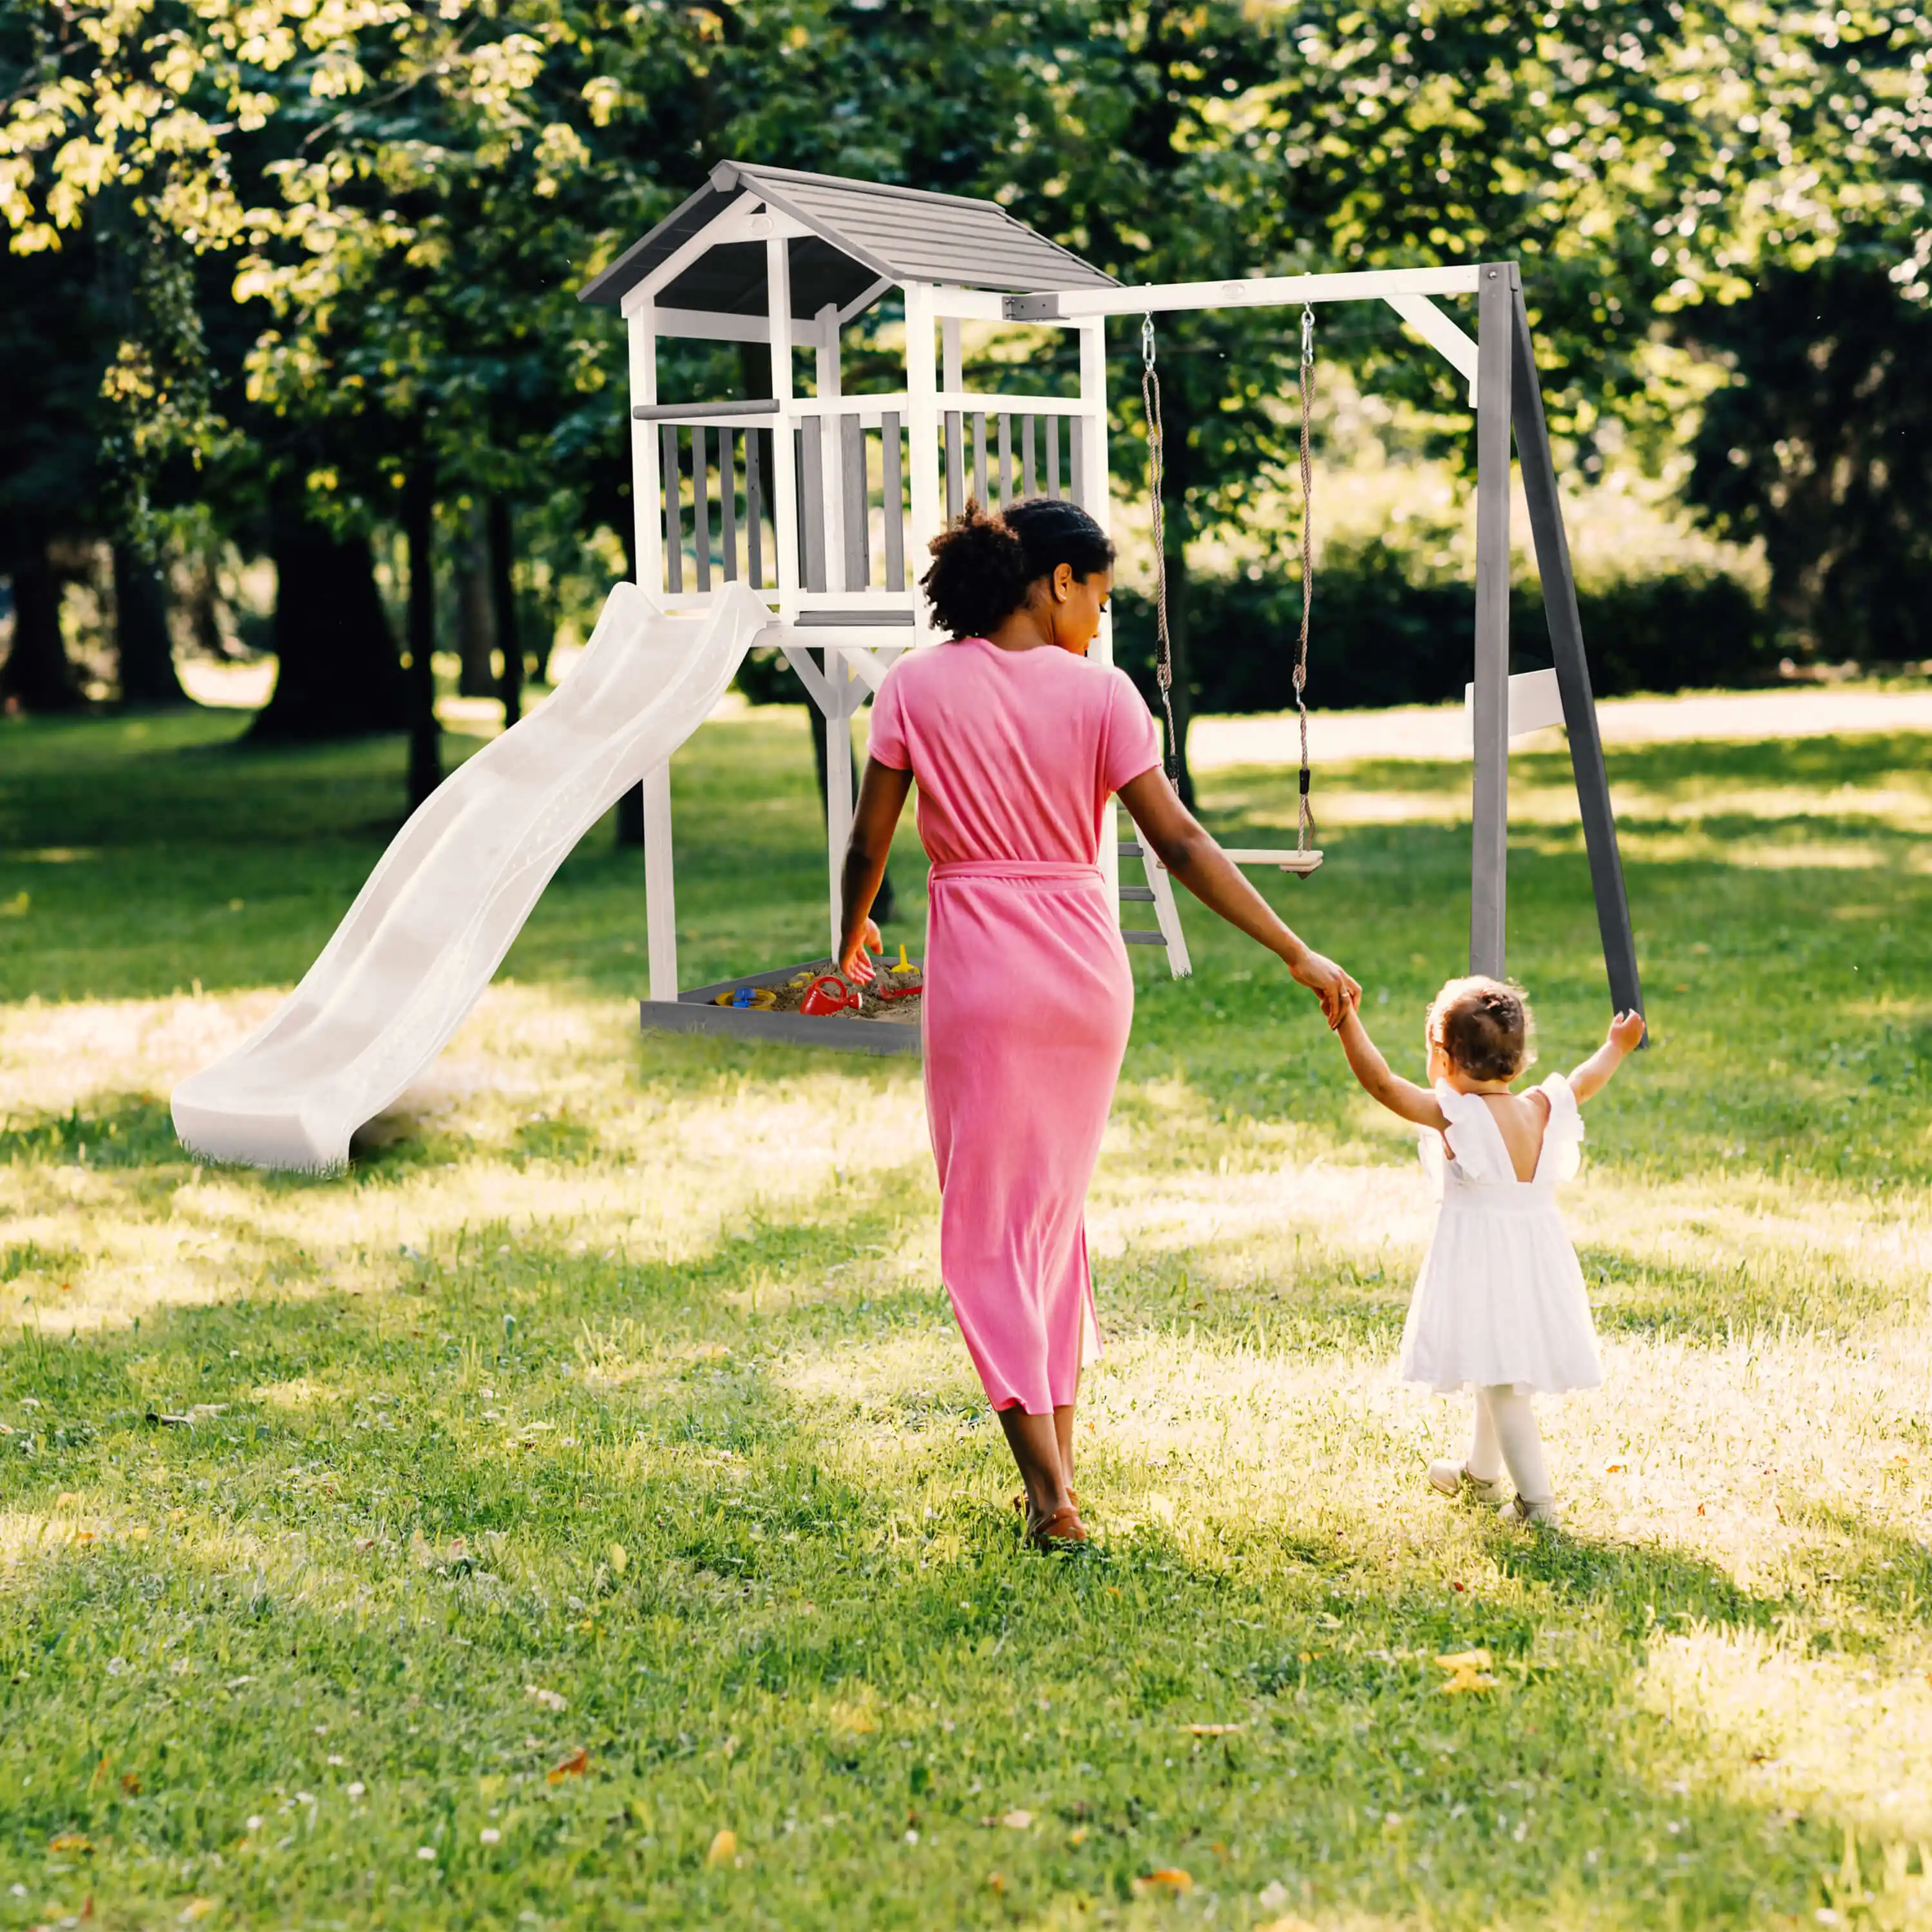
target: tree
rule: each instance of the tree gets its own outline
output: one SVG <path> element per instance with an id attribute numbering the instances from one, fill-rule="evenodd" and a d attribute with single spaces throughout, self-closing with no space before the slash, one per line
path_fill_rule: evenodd
<path id="1" fill-rule="evenodd" d="M 1909 299 L 1886 268 L 1852 256 L 1767 274 L 1750 299 L 1686 318 L 1691 339 L 1726 364 L 1731 380 L 1708 398 L 1696 438 L 1688 494 L 1708 523 L 1726 536 L 1764 544 L 1773 611 L 1796 646 L 1828 658 L 1895 662 L 1932 656 L 1932 399 L 1924 376 L 1932 363 L 1932 305 Z"/>

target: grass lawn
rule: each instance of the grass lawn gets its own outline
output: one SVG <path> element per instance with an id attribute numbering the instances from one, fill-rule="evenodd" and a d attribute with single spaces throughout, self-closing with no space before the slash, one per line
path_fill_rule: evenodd
<path id="1" fill-rule="evenodd" d="M 1931 1331 L 1932 761 L 1920 736 L 1623 748 L 1612 759 L 1656 1042 L 1597 1103 L 1570 1216 L 1597 1297 L 1608 1386 L 1544 1408 L 1566 1532 L 1530 1535 L 1439 1504 L 1420 1471 L 1461 1442 L 1465 1411 L 1396 1388 L 1390 1365 L 1426 1210 L 1412 1147 L 1357 1096 L 1313 1007 L 1267 958 L 1190 913 L 1197 976 L 1171 983 L 1144 957 L 1136 1029 L 1091 1209 L 1106 1358 L 1085 1391 L 1080 1484 L 1098 1546 L 1066 1560 L 1017 1550 L 1009 1467 L 935 1281 L 935 1201 L 915 1066 L 640 1034 L 642 861 L 597 832 L 562 870 L 488 996 L 430 1074 L 329 1182 L 196 1167 L 172 1141 L 169 1085 L 263 1015 L 316 952 L 395 825 L 398 744 L 265 756 L 226 748 L 236 718 L 0 724 L 0 1925 L 340 1927 L 1764 1926 L 1932 1922 Z M 1424 1000 L 1460 964 L 1466 932 L 1466 766 L 1388 761 L 1320 774 L 1325 870 L 1268 890 L 1366 983 L 1372 1026 L 1413 1071 Z M 708 726 L 675 767 L 686 980 L 786 962 L 823 946 L 824 864 L 802 717 L 772 711 Z M 1512 958 L 1538 1004 L 1545 1067 L 1581 1058 L 1606 1017 L 1586 872 L 1563 761 L 1534 755 L 1514 767 Z M 1208 815 L 1252 843 L 1292 820 L 1292 774 L 1236 770 L 1213 776 Z M 1443 1654 L 1481 1648 L 1487 1687 L 1450 1695 Z M 920 910 L 910 844 L 896 867 L 908 914 Z"/>

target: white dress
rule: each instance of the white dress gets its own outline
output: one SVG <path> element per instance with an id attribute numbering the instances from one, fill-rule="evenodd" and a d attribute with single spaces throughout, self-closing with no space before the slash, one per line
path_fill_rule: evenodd
<path id="1" fill-rule="evenodd" d="M 1421 1137 L 1423 1162 L 1439 1196 L 1438 1218 L 1414 1291 L 1405 1327 L 1400 1364 L 1402 1378 L 1442 1393 L 1509 1384 L 1520 1391 L 1551 1393 L 1600 1386 L 1602 1375 L 1583 1274 L 1556 1205 L 1556 1184 L 1576 1174 L 1585 1128 L 1568 1078 L 1556 1073 L 1540 1084 L 1550 1111 L 1534 1178 L 1519 1181 L 1499 1128 L 1484 1100 L 1438 1082 L 1434 1096 L 1449 1124 L 1446 1137 L 1430 1130 Z"/>

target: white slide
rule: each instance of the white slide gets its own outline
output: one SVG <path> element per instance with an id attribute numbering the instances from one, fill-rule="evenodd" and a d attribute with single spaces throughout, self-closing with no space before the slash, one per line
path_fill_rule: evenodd
<path id="1" fill-rule="evenodd" d="M 746 586 L 732 584 L 701 613 L 666 614 L 631 582 L 613 588 L 588 646 L 561 687 L 537 709 L 465 762 L 406 822 L 308 974 L 269 1021 L 229 1053 L 175 1088 L 172 1117 L 181 1142 L 206 1159 L 324 1172 L 346 1165 L 352 1132 L 393 1102 L 437 1055 L 481 994 L 556 870 L 579 840 L 625 791 L 668 758 L 710 715 L 758 633 L 773 621 L 769 608 Z"/>

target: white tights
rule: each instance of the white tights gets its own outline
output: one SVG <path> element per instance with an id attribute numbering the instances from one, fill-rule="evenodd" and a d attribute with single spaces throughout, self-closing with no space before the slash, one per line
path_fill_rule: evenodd
<path id="1" fill-rule="evenodd" d="M 1531 1396 L 1508 1384 L 1479 1388 L 1476 1394 L 1474 1432 L 1465 1467 L 1469 1476 L 1483 1482 L 1498 1480 L 1505 1465 L 1518 1493 L 1528 1504 L 1550 1503 L 1554 1498 Z"/>

